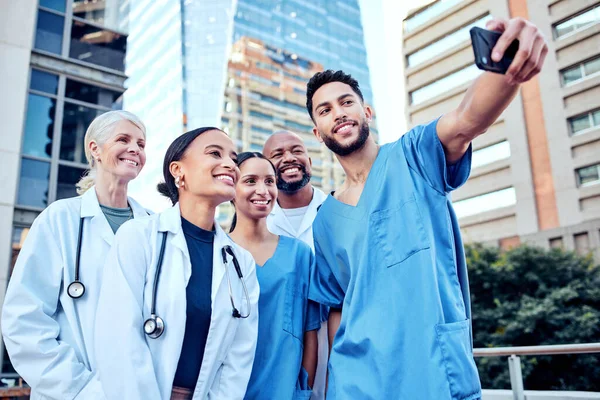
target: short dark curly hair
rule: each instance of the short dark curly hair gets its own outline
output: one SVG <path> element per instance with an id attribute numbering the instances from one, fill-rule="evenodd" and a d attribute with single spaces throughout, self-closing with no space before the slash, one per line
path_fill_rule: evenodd
<path id="1" fill-rule="evenodd" d="M 311 119 L 315 122 L 312 109 L 313 105 L 313 96 L 318 89 L 324 85 L 333 82 L 340 82 L 349 85 L 356 94 L 358 95 L 362 102 L 364 102 L 364 98 L 359 86 L 358 81 L 350 75 L 345 73 L 341 70 L 336 71 L 330 70 L 316 73 L 309 81 L 307 85 L 307 97 L 306 106 Z"/>

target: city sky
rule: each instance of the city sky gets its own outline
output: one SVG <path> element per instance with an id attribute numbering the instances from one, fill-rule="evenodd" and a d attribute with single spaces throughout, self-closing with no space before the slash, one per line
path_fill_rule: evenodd
<path id="1" fill-rule="evenodd" d="M 433 0 L 412 0 L 408 6 L 404 1 L 390 0 L 359 0 L 361 11 L 369 67 L 380 139 L 380 143 L 386 143 L 396 140 L 406 131 L 407 127 L 405 116 L 405 105 L 404 77 L 403 73 L 404 65 L 402 57 L 402 22 L 409 10 L 432 1 Z"/>

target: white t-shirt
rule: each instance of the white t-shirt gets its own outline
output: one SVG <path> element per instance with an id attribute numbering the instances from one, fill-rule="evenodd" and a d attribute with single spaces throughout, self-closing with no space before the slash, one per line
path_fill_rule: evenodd
<path id="1" fill-rule="evenodd" d="M 296 234 L 297 234 L 303 219 L 309 207 L 308 205 L 304 207 L 289 209 L 282 209 L 283 212 L 288 220 L 292 226 Z"/>

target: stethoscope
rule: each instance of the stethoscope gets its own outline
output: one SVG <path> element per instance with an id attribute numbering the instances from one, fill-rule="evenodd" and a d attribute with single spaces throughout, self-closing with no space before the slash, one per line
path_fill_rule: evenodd
<path id="1" fill-rule="evenodd" d="M 236 318 L 248 318 L 250 314 L 250 302 L 247 289 L 240 266 L 231 246 L 227 245 L 221 249 L 222 260 L 226 272 L 230 299 L 232 307 L 232 316 Z M 157 289 L 164 256 L 167 234 L 165 231 L 163 235 L 154 279 L 150 314 L 150 317 L 144 322 L 143 327 L 145 334 L 154 339 L 158 338 L 164 333 L 165 327 L 164 320 L 156 314 L 156 305 Z M 238 276 L 242 283 L 247 308 L 247 312 L 244 316 L 238 310 L 235 305 L 229 272 L 227 258 L 227 254 L 232 255 L 233 264 Z"/>
<path id="2" fill-rule="evenodd" d="M 79 279 L 80 260 L 83 229 L 84 217 L 81 217 L 80 221 L 79 228 L 76 259 L 75 272 L 74 281 L 69 284 L 67 288 L 67 292 L 70 297 L 74 299 L 77 299 L 83 296 L 85 292 L 85 287 Z"/>

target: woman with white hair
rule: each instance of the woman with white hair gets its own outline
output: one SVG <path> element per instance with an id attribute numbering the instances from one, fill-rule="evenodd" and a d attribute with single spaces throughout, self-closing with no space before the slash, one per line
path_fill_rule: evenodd
<path id="1" fill-rule="evenodd" d="M 94 352 L 94 325 L 97 302 L 100 291 L 103 265 L 112 244 L 116 230 L 127 220 L 147 216 L 147 211 L 127 195 L 128 183 L 137 177 L 145 163 L 145 125 L 134 115 L 125 111 L 111 111 L 98 116 L 90 125 L 85 136 L 85 151 L 90 170 L 77 184 L 79 197 L 55 201 L 36 218 L 23 245 L 10 280 L 4 302 L 1 325 L 6 348 L 15 369 L 32 388 L 31 399 L 105 399 L 95 367 Z"/>

